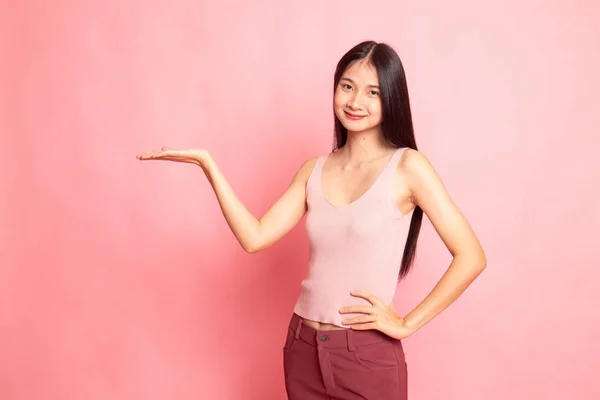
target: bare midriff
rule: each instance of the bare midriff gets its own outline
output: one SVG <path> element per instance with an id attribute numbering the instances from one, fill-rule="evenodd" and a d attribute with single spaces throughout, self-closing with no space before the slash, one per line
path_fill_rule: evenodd
<path id="1" fill-rule="evenodd" d="M 333 324 L 325 323 L 321 323 L 319 322 L 306 319 L 303 319 L 303 323 L 315 329 L 320 330 L 343 330 L 348 329 Z"/>

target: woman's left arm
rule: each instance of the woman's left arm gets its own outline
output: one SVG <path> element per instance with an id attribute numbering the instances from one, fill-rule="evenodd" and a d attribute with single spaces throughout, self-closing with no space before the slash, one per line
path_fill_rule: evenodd
<path id="1" fill-rule="evenodd" d="M 415 308 L 403 318 L 405 327 L 414 332 L 431 320 L 455 301 L 485 268 L 487 263 L 485 254 L 480 243 L 467 220 L 451 198 L 438 174 L 427 158 L 420 152 L 409 149 L 399 166 L 402 170 L 402 174 L 405 178 L 411 194 L 413 203 L 419 206 L 431 222 L 436 231 L 453 257 L 451 264 L 439 281 L 425 299 Z"/>
<path id="2" fill-rule="evenodd" d="M 411 335 L 454 302 L 486 267 L 486 256 L 477 238 L 466 219 L 451 198 L 437 173 L 427 158 L 420 152 L 408 149 L 398 166 L 399 173 L 405 180 L 408 186 L 412 202 L 420 207 L 427 216 L 452 255 L 453 259 L 448 269 L 425 299 L 402 319 L 396 312 L 393 304 L 385 304 L 371 293 L 361 291 L 350 293 L 354 296 L 365 299 L 372 305 L 368 306 L 347 306 L 340 309 L 340 314 L 358 313 L 363 315 L 343 320 L 342 323 L 356 330 L 376 329 L 396 339 L 402 339 Z"/>

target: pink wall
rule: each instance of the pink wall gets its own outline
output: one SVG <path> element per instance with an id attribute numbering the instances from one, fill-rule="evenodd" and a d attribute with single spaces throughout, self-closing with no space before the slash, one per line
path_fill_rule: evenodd
<path id="1" fill-rule="evenodd" d="M 0 398 L 4 400 L 284 399 L 281 353 L 287 323 L 305 270 L 307 250 L 303 224 L 269 250 L 255 255 L 244 254 L 230 233 L 201 170 L 185 164 L 138 162 L 134 154 L 161 146 L 209 148 L 242 200 L 258 216 L 278 197 L 303 159 L 328 151 L 331 141 L 331 82 L 335 64 L 344 51 L 365 38 L 386 41 L 398 49 L 407 70 L 418 140 L 477 232 L 488 254 L 488 270 L 454 305 L 405 342 L 412 400 L 600 399 L 597 375 L 600 357 L 597 283 L 600 277 L 598 185 L 600 176 L 598 127 L 600 123 L 599 5 L 591 1 L 434 1 L 400 5 L 396 2 L 307 2 L 89 1 L 24 1 L 3 2 L 0 14 L 0 188 Z M 406 312 L 426 295 L 451 260 L 426 219 L 415 272 L 399 288 L 396 307 Z"/>

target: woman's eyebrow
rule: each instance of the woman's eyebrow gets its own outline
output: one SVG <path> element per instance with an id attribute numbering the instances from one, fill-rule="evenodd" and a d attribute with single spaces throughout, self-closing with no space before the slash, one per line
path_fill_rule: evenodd
<path id="1" fill-rule="evenodd" d="M 351 79 L 346 77 L 342 77 L 341 80 L 344 80 L 349 82 L 353 84 L 355 84 L 355 82 Z M 381 88 L 377 85 L 368 85 L 368 87 L 380 89 Z"/>

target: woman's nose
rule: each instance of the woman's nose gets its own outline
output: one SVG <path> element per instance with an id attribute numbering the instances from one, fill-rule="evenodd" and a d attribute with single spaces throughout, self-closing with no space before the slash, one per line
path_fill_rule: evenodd
<path id="1" fill-rule="evenodd" d="M 347 105 L 351 108 L 354 109 L 363 109 L 362 104 L 360 101 L 359 95 L 354 95 L 349 101 Z"/>

